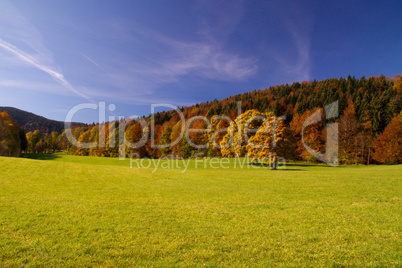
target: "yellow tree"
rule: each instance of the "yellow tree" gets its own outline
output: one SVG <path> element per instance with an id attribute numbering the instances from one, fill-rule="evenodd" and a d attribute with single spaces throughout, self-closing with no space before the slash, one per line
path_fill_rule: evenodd
<path id="1" fill-rule="evenodd" d="M 214 115 L 211 119 L 210 124 L 207 131 L 204 135 L 205 135 L 205 140 L 209 141 L 208 142 L 208 156 L 212 157 L 215 156 L 221 156 L 221 148 L 220 144 L 227 133 L 227 129 L 230 125 L 231 120 L 230 118 L 226 116 L 222 116 Z"/>
<path id="2" fill-rule="evenodd" d="M 99 136 L 98 153 L 99 156 L 109 156 L 107 148 L 107 142 L 109 139 L 110 134 L 109 127 L 109 122 L 101 123 L 101 124 L 99 132 Z"/>
<path id="3" fill-rule="evenodd" d="M 81 132 L 78 138 L 77 148 L 76 153 L 78 155 L 86 156 L 90 153 L 89 152 L 88 148 L 85 148 L 84 144 L 87 144 L 89 141 L 90 136 L 91 132 L 91 130 L 87 130 L 82 132 Z"/>
<path id="4" fill-rule="evenodd" d="M 119 147 L 119 121 L 113 121 L 115 122 L 110 122 L 108 131 L 109 133 L 109 137 L 106 141 L 107 153 L 109 157 L 118 157 L 119 151 L 118 153 Z"/>
<path id="5" fill-rule="evenodd" d="M 49 139 L 48 145 L 49 147 L 49 151 L 50 149 L 52 153 L 55 153 L 58 149 L 58 133 L 54 131 L 50 134 Z"/>
<path id="6" fill-rule="evenodd" d="M 171 152 L 170 143 L 171 145 L 171 139 L 172 127 L 168 125 L 166 125 L 163 129 L 159 143 L 161 146 L 165 146 L 164 147 L 159 149 L 159 150 L 161 153 L 161 157 L 165 157 L 167 155 Z"/>
<path id="7" fill-rule="evenodd" d="M 94 156 L 99 156 L 99 135 L 99 124 L 96 124 L 91 128 L 90 133 L 89 141 L 93 143 L 93 145 L 89 150 L 89 155 Z"/>
<path id="8" fill-rule="evenodd" d="M 58 137 L 57 142 L 58 144 L 58 148 L 61 150 L 66 150 L 68 148 L 69 144 L 68 140 L 66 136 L 66 133 L 65 132 L 61 133 Z M 30 133 L 27 133 L 27 141 L 28 139 L 28 134 Z M 29 140 L 28 142 L 28 149 L 29 147 Z"/>
<path id="9" fill-rule="evenodd" d="M 34 152 L 34 147 L 33 140 L 32 136 L 33 138 L 33 134 L 32 132 L 28 132 L 27 134 L 26 132 L 26 136 L 28 144 L 27 148 L 27 152 L 31 152 L 30 153 Z M 1 132 L 0 134 L 1 136 Z"/>
<path id="10" fill-rule="evenodd" d="M 294 137 L 292 132 L 283 119 L 279 117 L 271 117 L 265 120 L 263 125 L 259 128 L 256 134 L 251 138 L 247 146 L 247 150 L 250 157 L 261 159 L 272 159 L 272 169 L 276 169 L 277 164 L 276 164 L 278 156 L 287 160 L 296 160 L 297 156 L 296 149 L 296 141 Z"/>
<path id="11" fill-rule="evenodd" d="M 221 152 L 222 156 L 226 157 L 243 156 L 247 153 L 247 145 L 250 138 L 254 136 L 259 128 L 263 123 L 266 118 L 272 116 L 272 113 L 262 113 L 256 110 L 249 110 L 236 118 L 235 121 L 232 121 L 228 129 L 228 133 L 224 136 L 220 144 L 221 146 Z"/>

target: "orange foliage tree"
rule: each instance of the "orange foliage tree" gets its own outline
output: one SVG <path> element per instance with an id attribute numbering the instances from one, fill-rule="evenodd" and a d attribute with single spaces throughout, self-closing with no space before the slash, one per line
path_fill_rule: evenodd
<path id="1" fill-rule="evenodd" d="M 359 130 L 359 123 L 357 122 L 355 108 L 353 101 L 350 101 L 347 107 L 344 112 L 340 118 L 339 125 L 339 150 L 340 156 L 339 154 L 340 161 L 347 164 L 354 163 L 358 162 L 359 148 L 359 142 L 358 138 Z"/>
<path id="2" fill-rule="evenodd" d="M 373 159 L 380 163 L 393 164 L 402 164 L 402 111 L 398 116 L 394 117 L 389 125 L 385 129 L 383 133 L 378 136 L 374 141 L 372 146 L 374 150 Z"/>
<path id="3" fill-rule="evenodd" d="M 293 118 L 290 124 L 290 127 L 296 140 L 297 146 L 296 151 L 301 159 L 311 161 L 315 161 L 315 157 L 312 155 L 305 149 L 302 138 L 304 138 L 304 143 L 309 147 L 314 150 L 318 152 L 323 152 L 325 145 L 324 137 L 325 133 L 324 127 L 322 121 L 317 122 L 313 124 L 309 125 L 304 129 L 304 133 L 302 133 L 303 129 L 303 125 L 309 117 L 319 110 L 323 116 L 323 109 L 316 109 L 312 111 L 307 110 L 302 114 L 296 113 Z"/>

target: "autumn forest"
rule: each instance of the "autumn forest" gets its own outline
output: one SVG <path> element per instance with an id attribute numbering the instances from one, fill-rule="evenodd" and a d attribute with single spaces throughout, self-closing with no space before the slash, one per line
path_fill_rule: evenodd
<path id="1" fill-rule="evenodd" d="M 222 100 L 215 100 L 173 110 L 158 113 L 133 120 L 106 122 L 98 124 L 76 124 L 69 130 L 51 131 L 52 127 L 32 129 L 35 124 L 30 123 L 31 128 L 25 129 L 5 111 L 0 113 L 0 155 L 18 157 L 22 152 L 49 153 L 63 151 L 69 154 L 111 157 L 134 155 L 141 158 L 176 157 L 188 158 L 201 156 L 208 157 L 242 157 L 247 156 L 260 159 L 273 154 L 288 160 L 318 161 L 315 156 L 306 150 L 306 146 L 324 155 L 331 137 L 328 133 L 328 125 L 338 123 L 337 147 L 339 158 L 339 164 L 402 164 L 402 76 L 388 78 L 384 76 L 365 78 L 348 77 L 344 78 L 288 84 L 267 88 L 229 97 Z M 338 106 L 338 116 L 331 118 L 326 117 L 324 107 L 335 102 Z M 317 115 L 320 119 L 304 128 L 303 124 L 310 118 Z M 70 132 L 77 142 L 73 144 L 67 139 Z M 119 132 L 123 127 L 125 143 Z M 82 145 L 90 143 L 94 144 L 89 149 Z M 186 131 L 182 131 L 183 122 L 187 126 Z M 246 131 L 248 139 L 244 139 Z"/>

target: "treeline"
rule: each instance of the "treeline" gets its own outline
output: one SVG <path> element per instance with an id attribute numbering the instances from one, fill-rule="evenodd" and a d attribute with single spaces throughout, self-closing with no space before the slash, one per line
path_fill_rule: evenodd
<path id="1" fill-rule="evenodd" d="M 40 132 L 39 130 L 34 130 L 36 131 L 26 133 L 27 146 L 25 152 L 30 153 L 53 153 L 67 149 L 66 143 L 68 139 L 62 138 L 65 137 L 64 131 L 61 135 L 56 132 L 53 132 L 49 134 Z"/>
<path id="2" fill-rule="evenodd" d="M 182 132 L 181 120 L 172 126 L 167 124 L 161 126 L 155 125 L 153 132 L 150 121 L 144 129 L 139 122 L 130 122 L 120 137 L 119 130 L 121 124 L 127 125 L 125 121 L 100 124 L 92 127 L 78 127 L 74 129 L 73 136 L 78 142 L 74 145 L 65 141 L 66 135 L 61 136 L 66 150 L 69 154 L 114 157 L 121 155 L 128 157 L 132 153 L 137 157 L 143 158 L 148 157 L 152 158 L 173 156 L 186 158 L 199 156 L 218 157 L 250 156 L 259 159 L 266 159 L 271 156 L 281 157 L 287 160 L 303 160 L 311 162 L 316 162 L 318 158 L 307 149 L 324 155 L 330 150 L 335 150 L 340 159 L 336 163 L 329 157 L 327 163 L 337 164 L 378 163 L 395 164 L 402 163 L 402 113 L 395 117 L 382 133 L 375 138 L 372 134 L 372 125 L 367 121 L 362 124 L 358 123 L 355 115 L 353 102 L 350 103 L 338 122 L 339 130 L 337 148 L 328 147 L 329 140 L 337 138 L 328 134 L 324 118 L 319 122 L 310 125 L 303 130 L 303 122 L 317 112 L 321 112 L 320 116 L 324 114 L 322 109 L 307 110 L 301 115 L 295 115 L 289 125 L 280 117 L 276 117 L 272 113 L 261 113 L 256 110 L 249 110 L 230 122 L 217 116 L 211 117 L 211 124 L 207 125 L 203 119 L 194 120 L 190 131 Z M 168 145 L 170 146 L 158 148 L 152 145 L 150 134 L 154 136 L 155 146 Z M 138 145 L 131 146 L 122 142 L 122 137 L 129 143 Z M 84 147 L 92 143 L 89 148 Z"/>
<path id="3" fill-rule="evenodd" d="M 153 158 L 174 156 L 186 158 L 200 156 L 216 157 L 249 156 L 262 159 L 268 156 L 282 157 L 288 160 L 316 161 L 322 155 L 332 155 L 327 151 L 332 150 L 339 155 L 339 164 L 372 163 L 382 163 L 393 164 L 402 163 L 402 114 L 402 77 L 388 78 L 383 76 L 357 79 L 351 76 L 344 78 L 281 85 L 237 95 L 218 101 L 207 102 L 164 112 L 160 112 L 134 120 L 117 121 L 98 124 L 73 126 L 73 128 L 60 134 L 56 132 L 47 134 L 37 130 L 26 134 L 27 141 L 26 152 L 44 152 L 49 153 L 61 150 L 71 154 L 116 157 L 123 154 L 127 156 L 132 153 L 139 157 L 149 157 Z M 329 118 L 323 108 L 335 102 L 338 104 L 335 114 Z M 72 144 L 67 138 L 69 131 L 77 142 Z M 335 122 L 338 126 L 336 136 L 331 128 Z M 306 121 L 314 117 L 316 121 L 306 126 Z M 327 148 L 337 140 L 336 148 Z M 245 131 L 248 139 L 244 139 Z"/>
<path id="4" fill-rule="evenodd" d="M 273 154 L 289 159 L 316 161 L 317 155 L 312 154 L 307 148 L 322 154 L 326 153 L 329 139 L 335 139 L 327 133 L 327 125 L 337 122 L 339 127 L 338 142 L 339 163 L 350 164 L 360 163 L 365 164 L 376 162 L 389 164 L 402 163 L 402 135 L 401 131 L 402 85 L 401 77 L 390 79 L 383 76 L 357 79 L 349 76 L 348 78 L 333 79 L 282 85 L 238 95 L 219 101 L 208 102 L 180 108 L 180 112 L 184 115 L 187 128 L 200 130 L 198 132 L 192 131 L 182 132 L 183 123 L 178 111 L 159 112 L 143 119 L 143 124 L 137 121 L 110 122 L 94 125 L 73 128 L 72 133 L 78 143 L 74 145 L 68 144 L 66 151 L 72 154 L 116 157 L 123 150 L 125 154 L 134 153 L 140 157 L 163 157 L 173 154 L 179 157 L 193 157 L 197 155 L 225 157 L 251 155 L 261 158 Z M 338 109 L 337 118 L 327 119 L 322 108 L 338 100 Z M 236 133 L 237 126 L 251 124 L 256 131 L 247 134 L 250 140 L 242 141 L 243 134 Z M 253 150 L 250 145 L 271 141 L 278 138 L 277 147 L 260 150 Z M 139 143 L 143 138 L 143 142 L 139 147 L 120 146 L 122 137 L 117 134 L 123 123 L 124 138 L 131 143 Z M 283 121 L 273 133 L 261 129 L 268 128 L 267 122 L 277 121 L 282 115 Z M 303 130 L 303 126 L 307 119 L 318 112 L 321 119 Z M 94 143 L 91 148 L 84 148 L 80 145 Z M 165 145 L 175 143 L 164 148 L 158 148 L 153 145 Z M 208 118 L 208 122 L 201 118 L 193 120 L 197 116 Z M 248 120 L 257 115 L 260 120 Z M 242 113 L 238 115 L 239 103 Z M 282 133 L 285 137 L 280 137 L 277 133 Z M 195 145 L 206 145 L 201 148 Z M 291 151 L 292 155 L 284 155 Z M 281 144 L 281 139 L 287 142 Z"/>

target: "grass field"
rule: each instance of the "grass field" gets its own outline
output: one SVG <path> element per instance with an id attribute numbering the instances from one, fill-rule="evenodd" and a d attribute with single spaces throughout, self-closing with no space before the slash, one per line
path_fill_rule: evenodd
<path id="1" fill-rule="evenodd" d="M 187 170 L 173 165 L 173 160 L 165 160 L 163 169 L 154 170 L 151 161 L 149 168 L 137 168 L 139 162 L 123 161 L 116 159 L 72 156 L 61 154 L 51 155 L 29 155 L 32 159 L 0 158 L 0 266 L 175 266 L 241 266 L 374 267 L 402 267 L 401 217 L 402 213 L 402 166 L 369 166 L 333 167 L 306 165 L 289 165 L 286 170 L 273 171 L 262 167 L 239 166 L 231 159 L 228 168 L 201 168 L 203 163 L 192 160 Z"/>

